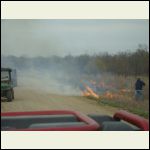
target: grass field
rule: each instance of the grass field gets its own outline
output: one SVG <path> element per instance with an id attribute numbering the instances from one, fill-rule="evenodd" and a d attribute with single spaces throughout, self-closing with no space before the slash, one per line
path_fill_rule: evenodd
<path id="1" fill-rule="evenodd" d="M 106 83 L 108 79 L 116 85 L 113 87 L 117 89 L 116 92 L 108 91 L 113 95 L 111 96 L 106 96 L 106 94 L 99 95 L 99 98 L 97 99 L 90 96 L 89 97 L 90 99 L 94 99 L 98 101 L 98 104 L 104 106 L 106 105 L 116 107 L 120 109 L 123 109 L 141 116 L 145 118 L 149 118 L 149 78 L 147 77 L 140 77 L 146 84 L 147 85 L 143 88 L 143 92 L 144 98 L 145 99 L 136 101 L 134 95 L 135 91 L 134 90 L 134 85 L 137 78 L 133 77 L 114 76 L 105 76 L 103 82 Z M 129 91 L 124 92 L 120 92 L 121 89 L 126 89 Z"/>

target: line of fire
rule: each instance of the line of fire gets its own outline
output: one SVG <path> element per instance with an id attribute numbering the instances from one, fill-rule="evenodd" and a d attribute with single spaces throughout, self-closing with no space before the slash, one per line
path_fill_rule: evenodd
<path id="1" fill-rule="evenodd" d="M 101 98 L 112 99 L 121 98 L 125 95 L 123 94 L 129 93 L 132 91 L 130 90 L 125 88 L 119 89 L 114 88 L 114 85 L 110 83 L 108 84 L 107 84 L 103 81 L 97 82 L 93 80 L 81 80 L 82 85 L 81 90 L 82 95 L 86 97 L 94 97 L 96 99 L 103 99 Z"/>

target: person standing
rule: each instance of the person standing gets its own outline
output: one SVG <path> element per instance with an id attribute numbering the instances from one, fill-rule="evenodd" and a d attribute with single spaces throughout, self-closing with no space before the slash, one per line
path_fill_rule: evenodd
<path id="1" fill-rule="evenodd" d="M 138 78 L 135 84 L 135 99 L 138 100 L 144 100 L 143 91 L 143 86 L 145 86 L 145 83 L 139 78 Z"/>

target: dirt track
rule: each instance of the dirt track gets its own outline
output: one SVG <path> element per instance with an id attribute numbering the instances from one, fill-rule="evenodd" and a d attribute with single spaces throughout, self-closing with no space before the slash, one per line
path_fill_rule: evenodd
<path id="1" fill-rule="evenodd" d="M 1 112 L 22 111 L 26 111 L 43 110 L 66 109 L 79 111 L 84 113 L 87 114 L 93 113 L 94 114 L 106 114 L 110 115 L 115 114 L 113 113 L 117 111 L 117 109 L 109 106 L 102 106 L 97 103 L 97 101 L 88 99 L 84 97 L 76 96 L 65 96 L 53 94 L 48 93 L 31 89 L 29 89 L 21 87 L 18 87 L 14 89 L 15 93 L 15 100 L 12 102 L 1 102 Z"/>

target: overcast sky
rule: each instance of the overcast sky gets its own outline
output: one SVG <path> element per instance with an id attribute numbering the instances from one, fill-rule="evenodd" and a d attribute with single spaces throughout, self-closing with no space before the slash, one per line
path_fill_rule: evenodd
<path id="1" fill-rule="evenodd" d="M 20 56 L 24 55 L 32 57 L 39 56 L 50 56 L 54 55 L 63 56 L 70 54 L 70 55 L 91 54 L 89 55 L 96 54 L 105 52 L 112 53 L 116 53 L 120 51 L 127 51 L 125 50 L 135 51 L 139 44 L 145 44 L 149 46 L 149 20 L 120 20 L 122 19 L 116 20 L 117 19 L 111 20 L 104 20 L 100 19 L 96 20 L 95 19 L 87 20 L 64 20 L 62 19 L 56 20 L 49 19 L 51 20 L 23 20 L 19 19 L 17 20 L 2 20 L 1 25 L 1 37 L 2 47 L 1 45 L 3 55 L 11 55 Z"/>

